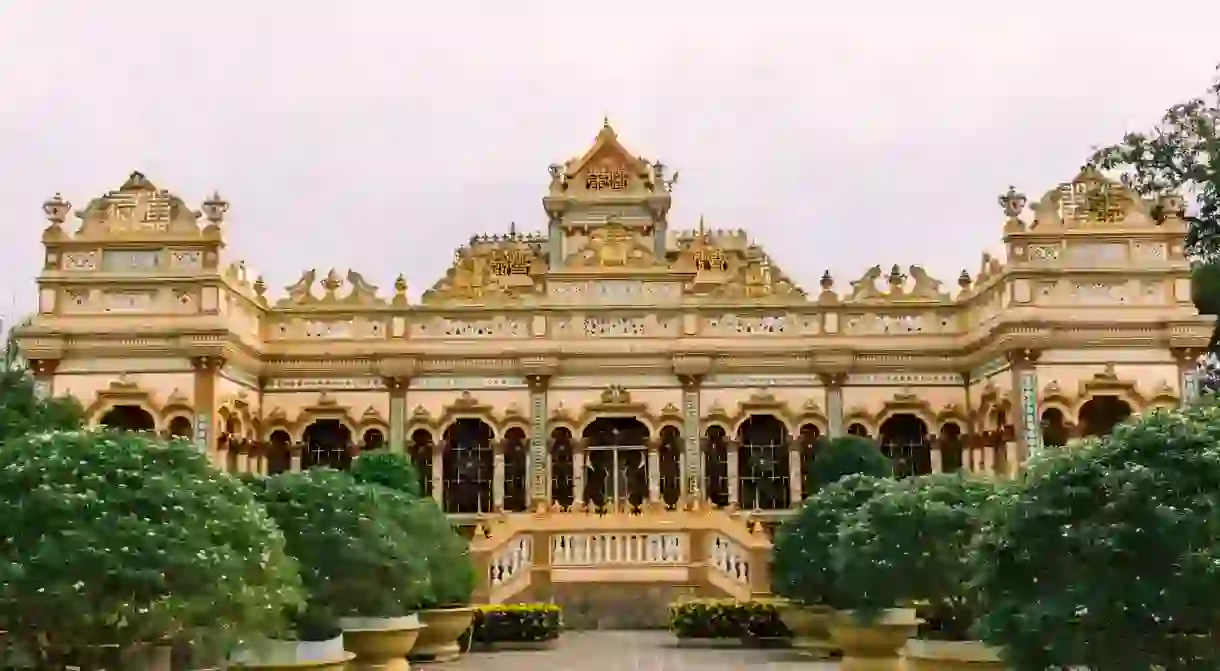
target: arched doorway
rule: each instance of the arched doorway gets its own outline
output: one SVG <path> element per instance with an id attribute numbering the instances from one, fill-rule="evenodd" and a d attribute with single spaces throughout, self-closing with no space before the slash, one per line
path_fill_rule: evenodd
<path id="1" fill-rule="evenodd" d="M 352 439 L 351 431 L 338 419 L 318 419 L 307 427 L 303 436 L 305 447 L 302 457 L 302 468 L 326 467 L 345 471 L 350 465 L 349 447 Z"/>
<path id="2" fill-rule="evenodd" d="M 155 431 L 156 427 L 155 421 L 152 414 L 139 405 L 116 405 L 108 410 L 99 420 L 99 424 L 111 429 L 129 431 Z"/>
<path id="3" fill-rule="evenodd" d="M 866 438 L 870 437 L 869 429 L 860 423 L 851 423 L 847 430 L 847 434 Z"/>
<path id="4" fill-rule="evenodd" d="M 789 473 L 789 434 L 784 424 L 773 415 L 751 415 L 739 426 L 737 434 L 739 443 L 738 460 L 738 471 L 741 489 L 741 504 L 745 507 L 768 510 L 789 508 L 790 502 Z"/>
<path id="5" fill-rule="evenodd" d="M 1040 420 L 1042 435 L 1042 443 L 1044 447 L 1061 447 L 1067 444 L 1069 432 L 1065 415 L 1059 408 L 1051 407 L 1043 411 Z"/>
<path id="6" fill-rule="evenodd" d="M 558 427 L 551 432 L 550 441 L 550 474 L 551 500 L 565 508 L 570 508 L 575 503 L 574 457 L 572 435 L 568 428 Z"/>
<path id="7" fill-rule="evenodd" d="M 717 507 L 725 507 L 729 505 L 728 452 L 728 438 L 725 429 L 719 426 L 713 425 L 706 429 L 703 450 L 705 484 L 707 500 Z"/>
<path id="8" fill-rule="evenodd" d="M 177 415 L 170 420 L 167 427 L 168 435 L 173 438 L 188 440 L 193 439 L 193 424 L 191 418 L 181 415 Z"/>
<path id="9" fill-rule="evenodd" d="M 290 434 L 285 429 L 276 429 L 269 435 L 269 451 L 267 467 L 267 473 L 273 475 L 291 470 L 291 446 L 292 440 Z"/>
<path id="10" fill-rule="evenodd" d="M 658 458 L 659 462 L 659 477 L 660 497 L 668 509 L 676 509 L 681 498 L 682 488 L 682 470 L 683 440 L 678 428 L 671 425 L 663 426 L 660 433 L 660 442 Z"/>
<path id="11" fill-rule="evenodd" d="M 581 433 L 586 442 L 586 479 L 584 500 L 596 506 L 601 507 L 626 503 L 633 507 L 642 506 L 648 499 L 647 443 L 650 433 L 647 427 L 638 419 L 631 417 L 604 417 L 593 420 Z"/>
<path id="12" fill-rule="evenodd" d="M 799 430 L 799 443 L 801 466 L 802 499 L 813 493 L 813 483 L 810 478 L 814 460 L 817 454 L 817 449 L 821 439 L 820 430 L 815 424 L 807 423 L 801 426 Z"/>
<path id="13" fill-rule="evenodd" d="M 492 444 L 494 433 L 490 425 L 478 418 L 463 418 L 455 421 L 443 434 L 444 448 L 442 455 L 442 465 L 444 480 L 442 495 L 446 512 L 455 513 L 473 513 L 490 512 L 493 508 L 494 451 Z"/>
<path id="14" fill-rule="evenodd" d="M 433 490 L 433 480 L 432 476 L 434 448 L 434 438 L 431 432 L 423 428 L 419 428 L 412 432 L 407 450 L 410 458 L 420 480 L 420 490 L 424 496 L 432 496 Z"/>
<path id="15" fill-rule="evenodd" d="M 524 430 L 519 427 L 513 427 L 507 430 L 502 444 L 504 463 L 504 510 L 512 512 L 522 512 L 528 509 L 527 481 L 528 475 L 527 469 L 528 441 Z"/>
<path id="16" fill-rule="evenodd" d="M 938 442 L 941 453 L 942 472 L 951 473 L 961 470 L 963 466 L 963 455 L 964 441 L 962 428 L 956 423 L 947 423 L 942 426 Z"/>
<path id="17" fill-rule="evenodd" d="M 1130 417 L 1133 411 L 1130 405 L 1118 396 L 1108 395 L 1101 395 L 1093 398 L 1083 404 L 1079 411 L 1078 423 L 1080 427 L 1082 436 L 1101 436 L 1108 435 L 1116 425 L 1124 421 Z"/>
<path id="18" fill-rule="evenodd" d="M 909 476 L 931 473 L 931 458 L 929 446 L 927 425 L 917 416 L 907 413 L 890 416 L 879 428 L 881 451 L 893 461 L 895 477 L 901 478 Z"/>
<path id="19" fill-rule="evenodd" d="M 372 451 L 385 447 L 385 439 L 384 434 L 380 429 L 374 428 L 365 430 L 362 436 L 362 451 Z"/>

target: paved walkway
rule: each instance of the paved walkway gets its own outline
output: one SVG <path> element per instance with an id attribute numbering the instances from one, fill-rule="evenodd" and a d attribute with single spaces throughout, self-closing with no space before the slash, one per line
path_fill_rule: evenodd
<path id="1" fill-rule="evenodd" d="M 815 663 L 800 657 L 790 650 L 766 650 L 735 648 L 719 649 L 700 649 L 678 648 L 672 635 L 667 632 L 649 631 L 636 632 L 618 631 L 564 633 L 555 649 L 543 651 L 507 651 L 491 653 L 471 653 L 455 664 L 437 665 L 431 668 L 461 671 L 726 671 L 761 669 L 773 671 L 832 671 L 838 668 L 837 663 Z"/>

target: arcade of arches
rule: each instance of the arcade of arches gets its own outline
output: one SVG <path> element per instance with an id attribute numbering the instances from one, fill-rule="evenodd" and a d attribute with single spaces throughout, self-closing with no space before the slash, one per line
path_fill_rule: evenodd
<path id="1" fill-rule="evenodd" d="M 546 444 L 547 500 L 562 508 L 582 510 L 640 509 L 646 506 L 679 507 L 683 493 L 684 454 L 681 428 L 666 423 L 654 435 L 643 421 L 629 415 L 594 418 L 576 434 L 564 427 L 551 430 Z M 406 450 L 420 475 L 422 491 L 440 501 L 447 512 L 459 514 L 527 510 L 531 505 L 529 435 L 524 427 L 510 426 L 498 438 L 492 425 L 479 418 L 462 418 L 438 432 L 419 427 L 407 436 Z M 733 432 L 720 425 L 709 426 L 700 437 L 702 491 L 709 502 L 719 507 L 780 510 L 797 505 L 811 489 L 808 476 L 822 438 L 818 425 L 802 424 L 794 437 L 781 419 L 766 413 L 746 417 Z M 931 428 L 916 414 L 894 414 L 881 423 L 876 437 L 883 453 L 892 460 L 897 477 L 961 470 L 1007 472 L 1004 444 L 1015 439 L 1003 411 L 996 411 L 992 424 L 1006 428 L 969 437 L 965 426 L 953 420 Z M 373 427 L 356 436 L 345 423 L 331 419 L 314 420 L 295 444 L 286 429 L 273 429 L 265 443 L 234 439 L 242 430 L 235 418 L 220 437 L 229 470 L 273 473 L 319 467 L 346 469 L 361 451 L 381 448 L 387 441 L 382 431 Z M 1097 396 L 1081 406 L 1078 425 L 1069 424 L 1062 410 L 1051 406 L 1042 413 L 1042 438 L 1047 447 L 1061 446 L 1074 437 L 1104 434 L 1132 413 L 1132 408 L 1117 396 Z M 152 417 L 136 406 L 118 406 L 102 417 L 101 424 L 133 430 L 152 430 Z M 847 426 L 848 434 L 869 436 L 868 430 L 857 422 Z M 170 422 L 170 433 L 184 436 L 183 427 Z"/>

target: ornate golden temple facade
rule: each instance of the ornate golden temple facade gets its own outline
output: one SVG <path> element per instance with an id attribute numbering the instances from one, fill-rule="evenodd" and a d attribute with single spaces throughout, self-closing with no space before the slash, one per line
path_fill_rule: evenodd
<path id="1" fill-rule="evenodd" d="M 305 273 L 278 298 L 224 247 L 228 203 L 215 194 L 196 210 L 139 174 L 76 212 L 58 195 L 47 202 L 38 314 L 19 336 L 44 392 L 78 396 L 93 421 L 188 436 L 228 470 L 270 472 L 322 464 L 342 466 L 361 450 L 383 445 L 412 454 L 427 490 L 456 515 L 541 509 L 681 511 L 706 504 L 772 516 L 800 502 L 818 437 L 854 433 L 877 437 L 903 474 L 956 469 L 1012 474 L 1030 452 L 1109 427 L 1127 413 L 1176 404 L 1194 393 L 1193 366 L 1212 329 L 1192 308 L 1180 198 L 1147 202 L 1089 168 L 1031 205 L 1015 189 L 1000 197 L 996 227 L 1005 247 L 948 287 L 916 266 L 874 266 L 847 284 L 826 274 L 812 291 L 800 288 L 744 231 L 674 230 L 667 218 L 678 174 L 627 152 L 607 123 L 585 155 L 552 167 L 543 206 L 547 233 L 479 235 L 458 250 L 448 273 L 412 303 L 402 276 L 384 294 L 357 272 Z"/>

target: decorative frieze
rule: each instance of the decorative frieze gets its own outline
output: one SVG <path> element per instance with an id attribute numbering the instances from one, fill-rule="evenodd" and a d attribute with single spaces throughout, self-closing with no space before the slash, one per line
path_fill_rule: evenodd
<path id="1" fill-rule="evenodd" d="M 102 253 L 102 268 L 105 272 L 128 273 L 153 273 L 161 266 L 161 250 L 119 250 L 107 249 Z"/>
<path id="2" fill-rule="evenodd" d="M 80 251 L 68 252 L 63 255 L 62 270 L 73 272 L 89 272 L 98 270 L 101 256 L 99 250 L 88 250 L 86 251 Z"/>
<path id="3" fill-rule="evenodd" d="M 708 377 L 703 383 L 703 388 L 756 388 L 779 387 L 808 387 L 821 386 L 822 382 L 819 376 L 815 374 L 777 374 L 761 375 L 739 374 L 716 374 Z"/>
<path id="4" fill-rule="evenodd" d="M 724 336 L 761 335 L 815 335 L 821 332 L 821 323 L 818 315 L 810 314 L 776 313 L 748 314 L 743 315 L 730 313 L 706 317 L 701 330 L 701 335 Z"/>
<path id="5" fill-rule="evenodd" d="M 304 391 L 378 391 L 387 389 L 384 379 L 378 376 L 352 378 L 331 378 L 327 377 L 307 378 L 274 378 L 267 380 L 265 390 L 271 392 Z"/>
<path id="6" fill-rule="evenodd" d="M 200 270 L 203 266 L 203 251 L 199 250 L 171 250 L 169 254 L 169 265 L 170 269 L 178 271 L 191 271 Z"/>
<path id="7" fill-rule="evenodd" d="M 517 338 L 528 337 L 530 333 L 528 319 L 498 316 L 487 319 L 460 320 L 443 317 L 435 317 L 429 320 L 411 324 L 409 332 L 412 338 Z"/>
<path id="8" fill-rule="evenodd" d="M 586 390 L 591 389 L 601 390 L 609 386 L 616 385 L 631 389 L 670 389 L 678 386 L 678 380 L 675 376 L 669 375 L 608 376 L 602 375 L 574 375 L 570 376 L 559 376 L 552 378 L 548 388 L 555 389 Z"/>
<path id="9" fill-rule="evenodd" d="M 641 337 L 676 337 L 679 330 L 678 326 L 679 320 L 675 317 L 661 317 L 650 314 L 647 315 L 576 315 L 566 319 L 558 319 L 553 322 L 552 334 L 558 338 L 618 338 Z"/>
<path id="10" fill-rule="evenodd" d="M 332 319 L 295 319 L 279 321 L 271 327 L 270 338 L 274 340 L 354 340 L 383 339 L 387 337 L 387 323 L 384 319 L 359 317 L 345 317 Z"/>
<path id="11" fill-rule="evenodd" d="M 1126 264 L 1128 260 L 1128 245 L 1124 243 L 1076 243 L 1067 245 L 1066 260 L 1069 264 L 1086 266 L 1095 265 L 1115 265 Z"/>
<path id="12" fill-rule="evenodd" d="M 258 376 L 238 368 L 230 364 L 226 364 L 219 372 L 220 376 L 246 388 L 253 390 L 257 390 L 259 386 Z"/>
<path id="13" fill-rule="evenodd" d="M 1038 244 L 1029 246 L 1029 259 L 1036 262 L 1056 262 L 1060 260 L 1062 249 L 1061 245 L 1057 244 Z"/>
<path id="14" fill-rule="evenodd" d="M 681 301 L 682 291 L 680 284 L 675 282 L 651 282 L 635 280 L 586 280 L 582 281 L 553 281 L 548 284 L 548 298 L 554 303 L 565 305 L 644 305 L 651 306 L 667 304 L 675 304 Z"/>
<path id="15" fill-rule="evenodd" d="M 846 377 L 845 385 L 850 386 L 957 386 L 961 384 L 961 375 L 957 373 L 895 373 L 893 374 L 851 374 Z"/>
<path id="16" fill-rule="evenodd" d="M 490 377 L 456 376 L 452 377 L 442 376 L 425 376 L 410 379 L 408 390 L 457 390 L 490 389 L 515 389 L 526 388 L 526 378 L 516 376 Z"/>
<path id="17" fill-rule="evenodd" d="M 1137 241 L 1132 243 L 1131 252 L 1132 260 L 1143 263 L 1152 262 L 1163 262 L 1168 260 L 1168 243 L 1160 242 Z"/>

